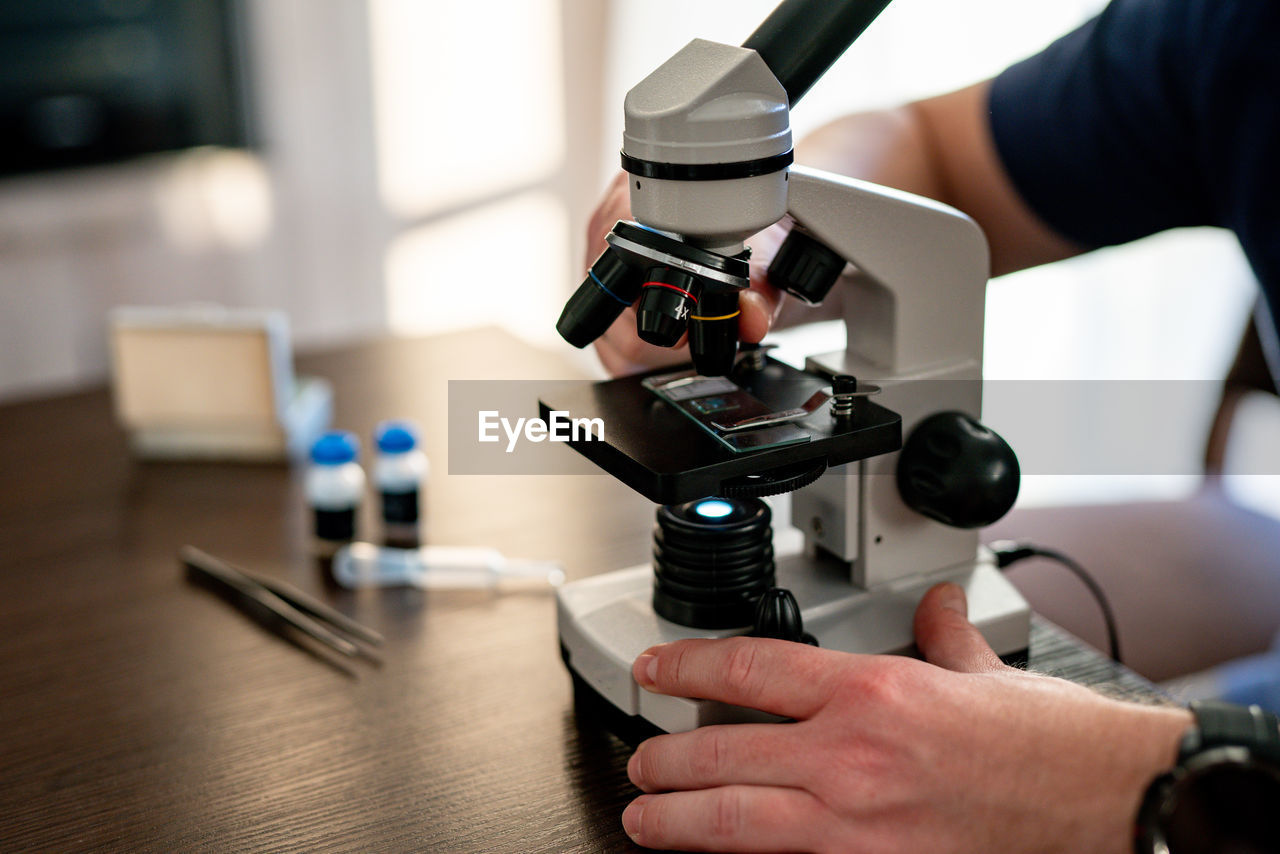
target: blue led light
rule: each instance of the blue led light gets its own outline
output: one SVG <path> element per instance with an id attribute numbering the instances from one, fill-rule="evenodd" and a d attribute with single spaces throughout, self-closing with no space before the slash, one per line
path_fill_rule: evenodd
<path id="1" fill-rule="evenodd" d="M 694 512 L 699 516 L 710 519 L 718 519 L 727 516 L 733 512 L 734 508 L 732 504 L 727 501 L 719 499 L 709 499 L 698 503 L 694 508 Z"/>

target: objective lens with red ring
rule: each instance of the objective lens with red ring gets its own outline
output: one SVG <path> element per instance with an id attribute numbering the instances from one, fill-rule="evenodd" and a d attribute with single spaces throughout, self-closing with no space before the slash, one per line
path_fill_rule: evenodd
<path id="1" fill-rule="evenodd" d="M 698 306 L 694 291 L 696 280 L 692 275 L 681 270 L 669 267 L 654 267 L 649 272 L 637 303 L 637 333 L 642 340 L 661 347 L 674 347 L 686 330 L 689 314 Z"/>

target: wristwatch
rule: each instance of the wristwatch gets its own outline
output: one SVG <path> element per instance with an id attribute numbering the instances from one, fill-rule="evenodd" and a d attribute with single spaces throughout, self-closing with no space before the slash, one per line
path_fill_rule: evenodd
<path id="1" fill-rule="evenodd" d="M 1158 777 L 1147 790 L 1139 812 L 1135 840 L 1136 854 L 1186 854 L 1280 852 L 1280 718 L 1255 706 L 1243 707 L 1217 702 L 1195 702 L 1189 706 L 1197 722 L 1183 736 L 1175 769 Z"/>

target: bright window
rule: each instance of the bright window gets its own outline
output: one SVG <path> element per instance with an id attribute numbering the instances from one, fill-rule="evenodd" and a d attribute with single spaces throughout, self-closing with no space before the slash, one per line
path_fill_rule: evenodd
<path id="1" fill-rule="evenodd" d="M 393 333 L 424 334 L 491 324 L 501 325 L 526 338 L 550 345 L 560 341 L 553 328 L 564 300 L 565 284 L 571 278 L 564 248 L 570 239 L 564 205 L 550 193 L 532 192 L 405 232 L 389 246 L 386 265 L 388 314 Z"/>
<path id="2" fill-rule="evenodd" d="M 552 0 L 510 0 L 480 3 L 371 0 L 370 13 L 379 188 L 385 204 L 399 217 L 416 217 L 499 194 L 543 180 L 560 168 L 564 146 L 559 2 Z"/>

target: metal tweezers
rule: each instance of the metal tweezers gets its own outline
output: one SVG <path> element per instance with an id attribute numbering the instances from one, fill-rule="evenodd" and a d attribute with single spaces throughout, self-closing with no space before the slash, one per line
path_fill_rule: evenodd
<path id="1" fill-rule="evenodd" d="M 191 579 L 212 587 L 229 598 L 241 610 L 291 640 L 297 640 L 286 631 L 286 627 L 297 631 L 330 649 L 349 657 L 362 657 L 379 664 L 381 659 L 365 645 L 378 646 L 384 641 L 382 636 L 287 584 L 242 570 L 189 544 L 181 549 L 179 560 L 186 568 Z"/>

